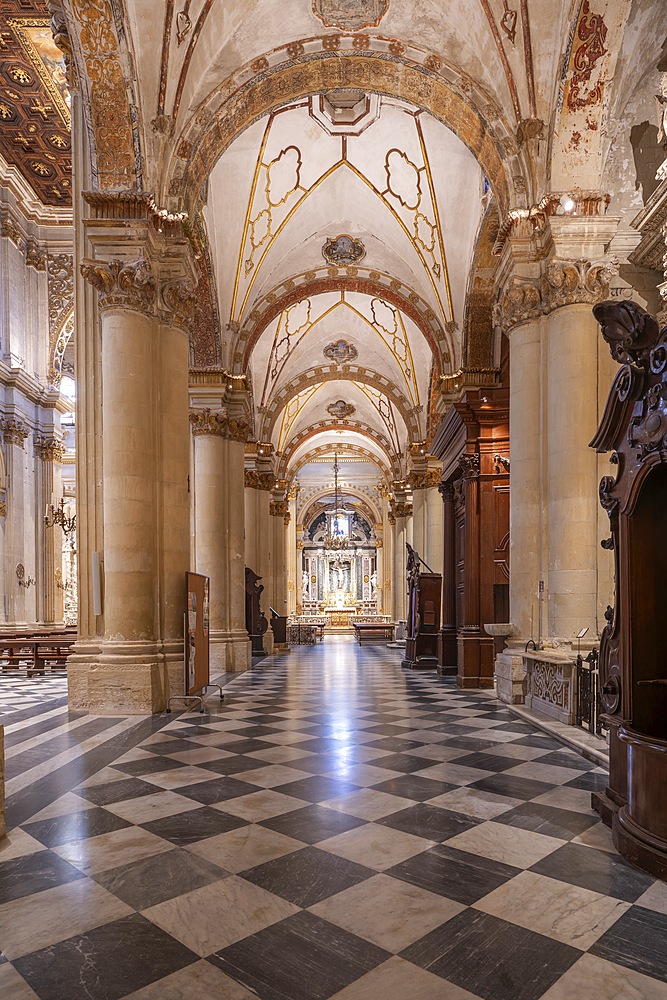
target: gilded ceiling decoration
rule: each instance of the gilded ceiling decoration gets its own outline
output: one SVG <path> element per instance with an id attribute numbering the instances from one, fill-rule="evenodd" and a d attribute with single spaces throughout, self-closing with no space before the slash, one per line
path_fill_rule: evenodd
<path id="1" fill-rule="evenodd" d="M 22 0 L 4 0 L 0 17 L 0 153 L 9 164 L 15 166 L 45 205 L 67 208 L 71 206 L 71 124 L 68 92 L 62 54 L 53 41 L 46 3 L 35 0 L 27 3 Z"/>
<path id="2" fill-rule="evenodd" d="M 388 11 L 389 5 L 389 0 L 313 0 L 312 7 L 314 13 L 326 27 L 331 27 L 346 31 L 358 31 L 364 28 L 377 26 Z"/>
<path id="3" fill-rule="evenodd" d="M 322 249 L 322 255 L 329 264 L 336 266 L 346 266 L 358 264 L 366 256 L 366 250 L 361 240 L 356 240 L 346 234 L 342 234 L 334 239 L 328 239 Z"/>
<path id="4" fill-rule="evenodd" d="M 343 364 L 355 360 L 358 356 L 358 351 L 356 347 L 343 339 L 337 341 L 328 345 L 323 351 L 324 357 L 331 361 L 339 364 Z"/>

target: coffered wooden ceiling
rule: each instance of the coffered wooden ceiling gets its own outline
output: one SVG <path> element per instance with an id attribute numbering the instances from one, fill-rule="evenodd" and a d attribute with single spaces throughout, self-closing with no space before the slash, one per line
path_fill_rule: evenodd
<path id="1" fill-rule="evenodd" d="M 16 166 L 45 206 L 71 207 L 71 127 L 69 101 L 62 55 L 53 42 L 46 2 L 38 0 L 0 0 L 0 153 L 9 164 Z"/>

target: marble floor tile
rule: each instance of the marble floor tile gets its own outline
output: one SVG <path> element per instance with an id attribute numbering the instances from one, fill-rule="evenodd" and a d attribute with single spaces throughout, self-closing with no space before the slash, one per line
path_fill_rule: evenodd
<path id="1" fill-rule="evenodd" d="M 418 771 L 420 777 L 445 781 L 450 784 L 459 786 L 468 785 L 480 780 L 495 772 L 461 765 L 456 760 L 439 763 Z"/>
<path id="2" fill-rule="evenodd" d="M 130 914 L 132 909 L 101 886 L 89 879 L 85 878 L 52 888 L 0 906 L 0 939 L 3 954 L 11 961 L 23 955 L 39 950 L 75 935 Z"/>
<path id="3" fill-rule="evenodd" d="M 476 853 L 502 863 L 518 868 L 527 868 L 550 855 L 564 844 L 562 840 L 503 825 L 495 821 L 486 821 L 452 838 L 446 843 L 450 847 L 470 853 Z"/>
<path id="4" fill-rule="evenodd" d="M 45 850 L 44 846 L 20 828 L 16 828 L 9 830 L 6 836 L 0 840 L 0 871 L 3 862 L 9 861 L 13 859 Z"/>
<path id="5" fill-rule="evenodd" d="M 129 824 L 124 820 L 102 808 L 96 807 L 73 813 L 69 813 L 49 819 L 26 824 L 24 828 L 27 833 L 45 846 L 51 848 L 75 841 L 79 841 L 115 831 L 128 828 Z"/>
<path id="6" fill-rule="evenodd" d="M 117 781 L 111 781 L 100 785 L 83 787 L 76 790 L 76 794 L 80 795 L 82 803 L 87 801 L 99 806 L 106 806 L 112 803 L 153 794 L 156 790 L 153 784 L 136 777 L 126 777 L 119 774 Z"/>
<path id="7" fill-rule="evenodd" d="M 175 848 L 169 851 L 96 874 L 93 880 L 136 910 L 142 910 L 226 877 L 231 873 L 185 849 Z"/>
<path id="8" fill-rule="evenodd" d="M 588 950 L 629 908 L 630 904 L 598 893 L 539 875 L 532 872 L 524 871 L 513 879 L 481 899 L 474 906 L 478 909 L 582 950 Z"/>
<path id="9" fill-rule="evenodd" d="M 493 774 L 474 783 L 474 787 L 484 790 L 525 800 L 533 799 L 552 789 L 552 785 L 543 781 L 531 780 L 504 772 Z"/>
<path id="10" fill-rule="evenodd" d="M 667 883 L 663 881 L 657 880 L 636 900 L 636 905 L 644 907 L 666 915 L 667 915 Z"/>
<path id="11" fill-rule="evenodd" d="M 400 956 L 487 1000 L 538 1000 L 582 954 L 579 950 L 526 929 L 472 909 L 466 909 L 442 926 L 407 948 Z"/>
<path id="12" fill-rule="evenodd" d="M 235 830 L 215 836 L 191 845 L 187 848 L 195 854 L 230 872 L 238 873 L 302 848 L 302 842 L 259 825 L 250 824 Z"/>
<path id="13" fill-rule="evenodd" d="M 403 774 L 396 777 L 391 778 L 374 786 L 377 790 L 398 796 L 418 801 L 430 800 L 451 790 L 456 787 L 456 782 L 452 783 L 433 779 L 414 774 Z"/>
<path id="14" fill-rule="evenodd" d="M 413 805 L 413 800 L 381 792 L 376 789 L 366 787 L 322 802 L 321 805 L 361 819 L 372 821 L 399 811 L 401 809 Z"/>
<path id="15" fill-rule="evenodd" d="M 161 853 L 171 849 L 172 845 L 147 831 L 135 826 L 131 826 L 124 829 L 101 835 L 90 839 L 72 842 L 54 849 L 54 853 L 82 872 L 89 875 Z"/>
<path id="16" fill-rule="evenodd" d="M 150 795 L 113 803 L 106 806 L 106 810 L 124 819 L 133 824 L 142 824 L 176 814 L 200 808 L 200 803 L 175 792 L 154 790 Z"/>
<path id="17" fill-rule="evenodd" d="M 326 776 L 339 780 L 343 780 L 351 783 L 359 787 L 368 787 L 379 783 L 387 779 L 387 774 L 383 767 L 371 764 L 365 764 L 351 763 L 348 765 L 339 765 L 337 769 L 332 771 L 326 772 Z"/>
<path id="18" fill-rule="evenodd" d="M 37 992 L 41 1000 L 88 1000 L 96 996 L 108 1000 L 119 1000 L 130 992 L 195 962 L 196 955 L 137 913 L 125 917 L 17 959 L 15 965 L 19 973 Z"/>
<path id="19" fill-rule="evenodd" d="M 247 821 L 208 806 L 201 806 L 200 808 L 177 813 L 142 824 L 143 828 L 179 847 L 184 847 L 201 841 L 245 826 Z"/>
<path id="20" fill-rule="evenodd" d="M 289 764 L 289 762 L 296 760 L 303 760 L 313 756 L 311 752 L 287 746 L 279 746 L 269 747 L 255 751 L 247 755 L 260 761 L 278 764 Z"/>
<path id="21" fill-rule="evenodd" d="M 282 764 L 273 764 L 265 766 L 259 766 L 259 762 L 255 761 L 256 767 L 243 772 L 242 780 L 253 785 L 265 788 L 274 788 L 278 786 L 284 786 L 304 779 L 304 772 Z M 288 790 L 283 789 L 284 794 L 291 794 Z"/>
<path id="22" fill-rule="evenodd" d="M 560 785 L 535 797 L 533 801 L 537 803 L 549 805 L 570 810 L 577 811 L 593 816 L 598 816 L 592 809 L 590 792 L 583 789 L 573 788 Z"/>
<path id="23" fill-rule="evenodd" d="M 578 772 L 569 767 L 560 767 L 542 763 L 543 759 L 522 763 L 505 772 L 509 775 L 536 781 L 542 781 L 557 785 L 565 784 L 587 772 L 583 768 Z"/>
<path id="24" fill-rule="evenodd" d="M 69 864 L 54 852 L 49 850 L 43 850 L 39 852 L 16 856 L 7 860 L 0 860 L 0 901 L 4 903 L 47 890 L 53 887 L 74 881 L 83 877 L 82 873 L 75 867 Z"/>
<path id="25" fill-rule="evenodd" d="M 414 856 L 386 871 L 391 876 L 465 904 L 470 905 L 517 875 L 519 869 L 490 859 L 450 848 L 447 843 Z"/>
<path id="26" fill-rule="evenodd" d="M 192 765 L 205 764 L 212 761 L 222 760 L 231 756 L 233 752 L 223 749 L 203 746 L 201 747 L 193 748 L 171 755 L 171 758 L 181 762 L 187 765 Z"/>
<path id="27" fill-rule="evenodd" d="M 199 956 L 204 957 L 258 932 L 270 925 L 298 912 L 298 907 L 279 897 L 234 875 L 144 910 L 144 916 Z"/>
<path id="28" fill-rule="evenodd" d="M 478 824 L 478 819 L 426 803 L 415 803 L 405 809 L 378 820 L 378 824 L 438 842 L 446 841 L 457 834 Z"/>
<path id="29" fill-rule="evenodd" d="M 220 775 L 208 769 L 191 766 L 179 766 L 179 767 L 161 772 L 152 772 L 144 776 L 145 780 L 159 787 L 167 789 L 177 789 L 181 787 L 212 780 Z"/>
<path id="30" fill-rule="evenodd" d="M 452 791 L 436 797 L 430 800 L 429 805 L 481 819 L 492 819 L 508 811 L 521 804 L 522 800 L 495 794 L 466 786 L 461 786 Z"/>
<path id="31" fill-rule="evenodd" d="M 522 803 L 512 810 L 497 818 L 497 822 L 522 829 L 540 833 L 564 840 L 570 840 L 583 833 L 596 824 L 595 815 L 586 815 L 580 812 L 567 810 L 529 801 Z"/>
<path id="32" fill-rule="evenodd" d="M 531 867 L 533 870 L 541 874 L 630 902 L 634 901 L 653 884 L 654 878 L 633 867 L 620 856 L 569 842 Z"/>
<path id="33" fill-rule="evenodd" d="M 207 961 L 201 960 L 128 995 L 125 1000 L 257 1000 L 257 995 L 233 980 Z"/>
<path id="34" fill-rule="evenodd" d="M 321 849 L 375 869 L 381 871 L 434 846 L 436 842 L 406 833 L 381 826 L 375 823 L 368 823 L 362 826 L 323 841 L 318 845 Z"/>
<path id="35" fill-rule="evenodd" d="M 512 758 L 516 760 L 528 761 L 539 760 L 550 752 L 543 748 L 536 748 L 520 745 L 515 742 L 509 743 L 501 743 L 494 747 L 492 751 L 496 756 Z"/>
<path id="36" fill-rule="evenodd" d="M 343 832 L 363 825 L 363 820 L 353 815 L 349 815 L 339 810 L 326 808 L 323 804 L 311 804 L 300 809 L 264 821 L 260 824 L 267 828 L 309 844 L 313 844 Z"/>
<path id="37" fill-rule="evenodd" d="M 34 822 L 50 819 L 72 813 L 79 812 L 85 809 L 91 809 L 95 808 L 95 803 L 91 801 L 90 802 L 73 792 L 68 792 L 40 811 L 31 817 L 31 821 Z M 2 856 L 2 843 L 0 840 L 0 859 Z"/>
<path id="38" fill-rule="evenodd" d="M 418 1000 L 479 1000 L 474 995 L 395 956 L 363 976 L 334 996 L 330 1000 L 386 1000 L 388 995 L 397 998 L 418 998 Z"/>
<path id="39" fill-rule="evenodd" d="M 459 757 L 464 756 L 465 752 L 458 748 L 455 748 L 440 744 L 438 742 L 425 744 L 414 749 L 405 751 L 408 754 L 413 755 L 436 762 L 441 762 L 454 761 Z"/>
<path id="40" fill-rule="evenodd" d="M 191 799 L 200 804 L 212 805 L 222 803 L 234 798 L 250 794 L 257 791 L 257 786 L 231 776 L 224 776 L 189 786 L 182 786 L 177 789 L 178 794 Z"/>
<path id="41" fill-rule="evenodd" d="M 308 907 L 375 875 L 373 870 L 316 848 L 305 847 L 301 850 L 294 852 L 243 872 L 243 878 L 304 908 Z"/>
<path id="42" fill-rule="evenodd" d="M 309 907 L 309 911 L 393 953 L 400 951 L 450 919 L 463 909 L 461 904 L 385 874 L 378 874 Z"/>
<path id="43" fill-rule="evenodd" d="M 256 791 L 249 794 L 233 798 L 215 806 L 230 814 L 254 823 L 290 812 L 302 807 L 304 801 L 267 788 Z"/>
<path id="44" fill-rule="evenodd" d="M 606 851 L 611 854 L 618 854 L 613 844 L 611 830 L 603 822 L 598 820 L 590 825 L 583 833 L 572 839 L 572 843 L 585 845 L 598 850 Z M 594 818 L 598 814 L 594 814 Z"/>
<path id="45" fill-rule="evenodd" d="M 233 978 L 247 987 L 263 1000 L 278 1000 L 283 997 L 292 1000 L 325 1000 L 389 958 L 385 951 L 309 913 L 299 912 L 293 916 L 223 950 L 211 958 L 212 962 Z M 314 970 L 314 974 L 304 977 L 304 968 Z"/>
<path id="46" fill-rule="evenodd" d="M 0 964 L 0 996 L 5 1000 L 38 1000 L 37 995 L 28 985 L 15 969 L 8 963 L 4 964 Z"/>
<path id="47" fill-rule="evenodd" d="M 543 996 L 540 1000 L 667 1000 L 667 988 L 664 983 L 648 977 L 640 973 L 589 954 L 584 954 Z"/>
<path id="48" fill-rule="evenodd" d="M 637 906 L 632 906 L 614 924 L 590 949 L 591 953 L 606 960 L 659 980 L 667 985 L 667 915 Z"/>

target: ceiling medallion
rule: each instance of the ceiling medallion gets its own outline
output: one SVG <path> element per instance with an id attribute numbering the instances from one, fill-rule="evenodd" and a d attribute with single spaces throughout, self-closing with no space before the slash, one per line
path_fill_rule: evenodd
<path id="1" fill-rule="evenodd" d="M 366 250 L 363 244 L 360 240 L 355 240 L 347 234 L 342 234 L 333 239 L 328 238 L 322 249 L 322 254 L 325 260 L 331 265 L 344 266 L 355 264 L 361 261 L 366 256 Z"/>
<path id="2" fill-rule="evenodd" d="M 328 345 L 323 352 L 324 357 L 333 362 L 339 364 L 343 364 L 355 360 L 358 356 L 358 350 L 354 346 L 343 339 L 337 341 Z"/>
<path id="3" fill-rule="evenodd" d="M 343 419 L 352 415 L 356 412 L 356 408 L 352 404 L 346 403 L 344 400 L 340 399 L 334 403 L 327 406 L 327 412 L 333 417 L 337 419 Z"/>
<path id="4" fill-rule="evenodd" d="M 387 12 L 389 5 L 389 0 L 313 0 L 312 6 L 313 12 L 323 23 L 327 27 L 337 28 L 344 31 L 357 31 L 365 28 L 377 26 Z"/>

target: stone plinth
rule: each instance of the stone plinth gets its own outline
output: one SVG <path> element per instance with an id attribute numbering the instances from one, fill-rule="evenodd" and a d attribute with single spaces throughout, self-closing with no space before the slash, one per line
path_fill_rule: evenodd
<path id="1" fill-rule="evenodd" d="M 523 704 L 525 700 L 526 684 L 526 675 L 523 668 L 523 651 L 521 647 L 515 648 L 509 645 L 496 657 L 494 669 L 496 692 L 499 699 L 508 704 Z"/>
<path id="2" fill-rule="evenodd" d="M 576 662 L 570 657 L 564 654 L 551 653 L 544 650 L 523 652 L 523 670 L 527 677 L 525 704 L 533 710 L 567 725 L 574 725 L 576 720 Z"/>

